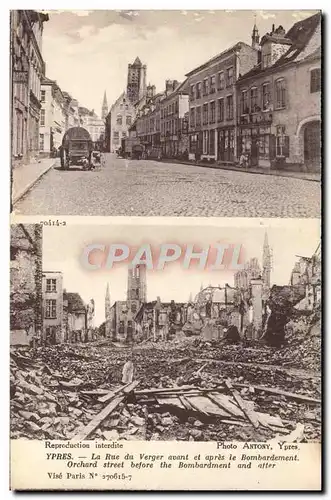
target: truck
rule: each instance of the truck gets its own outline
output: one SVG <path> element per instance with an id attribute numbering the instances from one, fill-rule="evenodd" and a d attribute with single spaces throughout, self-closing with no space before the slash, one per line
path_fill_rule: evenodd
<path id="1" fill-rule="evenodd" d="M 139 143 L 139 141 L 135 138 L 124 138 L 123 140 L 122 138 L 120 154 L 123 158 L 141 159 L 144 151 L 144 146 Z"/>
<path id="2" fill-rule="evenodd" d="M 84 165 L 88 163 L 90 167 L 91 158 L 91 154 L 93 150 L 93 143 L 90 135 L 88 131 L 82 127 L 72 127 L 66 131 L 63 137 L 60 154 L 61 166 L 63 168 L 69 169 L 71 165 Z"/>

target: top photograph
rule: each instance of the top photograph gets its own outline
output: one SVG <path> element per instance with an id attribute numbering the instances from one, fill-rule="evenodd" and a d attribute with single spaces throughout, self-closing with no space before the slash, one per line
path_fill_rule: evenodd
<path id="1" fill-rule="evenodd" d="M 81 216 L 265 217 L 284 218 L 319 218 L 321 214 L 321 189 L 322 155 L 321 134 L 322 76 L 321 71 L 323 14 L 316 10 L 244 10 L 124 10 L 11 10 L 10 17 L 11 212 L 16 215 Z"/>

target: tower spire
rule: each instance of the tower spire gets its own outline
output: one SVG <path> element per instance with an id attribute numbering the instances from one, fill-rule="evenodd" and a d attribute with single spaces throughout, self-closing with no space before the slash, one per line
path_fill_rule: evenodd
<path id="1" fill-rule="evenodd" d="M 106 91 L 105 89 L 104 94 L 102 108 L 101 114 L 101 118 L 104 120 L 106 117 L 108 113 L 108 105 L 107 100 Z"/>
<path id="2" fill-rule="evenodd" d="M 266 289 L 268 290 L 270 289 L 271 277 L 271 270 L 272 266 L 271 257 L 271 250 L 269 244 L 267 231 L 266 231 L 264 236 L 263 253 L 263 272 L 262 277 L 263 283 Z"/>
<path id="3" fill-rule="evenodd" d="M 252 39 L 252 48 L 258 50 L 259 46 L 259 43 L 260 39 L 258 29 L 256 23 L 256 13 L 254 16 L 254 25 L 253 27 L 251 39 Z"/>

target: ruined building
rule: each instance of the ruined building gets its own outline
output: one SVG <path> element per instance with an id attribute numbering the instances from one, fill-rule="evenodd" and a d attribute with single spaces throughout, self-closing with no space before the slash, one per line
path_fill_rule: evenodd
<path id="1" fill-rule="evenodd" d="M 42 309 L 42 226 L 38 224 L 15 224 L 11 226 L 10 249 L 10 318 L 11 344 L 28 344 L 32 339 L 35 333 L 40 336 L 43 328 Z"/>

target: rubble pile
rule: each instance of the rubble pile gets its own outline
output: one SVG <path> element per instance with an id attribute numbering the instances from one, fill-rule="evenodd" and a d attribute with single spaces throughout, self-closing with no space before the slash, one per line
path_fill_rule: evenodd
<path id="1" fill-rule="evenodd" d="M 18 347 L 11 349 L 11 433 L 13 438 L 44 439 L 73 439 L 90 426 L 88 439 L 165 440 L 268 440 L 282 431 L 277 427 L 260 425 L 256 428 L 246 415 L 220 417 L 210 401 L 220 390 L 223 398 L 230 398 L 226 404 L 235 403 L 233 395 L 225 384 L 229 381 L 250 412 L 266 415 L 281 422 L 288 433 L 299 423 L 304 424 L 304 440 L 309 441 L 320 440 L 320 382 L 319 373 L 296 369 L 296 359 L 291 365 L 287 353 L 289 349 L 302 349 L 314 336 L 304 337 L 301 343 L 295 343 L 296 331 L 292 328 L 288 347 L 279 350 L 263 345 L 226 345 L 215 341 L 207 342 L 192 337 L 168 342 L 143 342 L 133 349 L 104 342 L 89 344 L 59 345 L 34 349 Z M 122 391 L 122 368 L 131 352 L 135 369 L 134 378 L 139 385 L 126 394 Z M 111 412 L 99 419 L 109 404 Z M 194 392 L 186 393 L 186 386 L 193 386 Z M 177 391 L 183 391 L 178 400 L 173 393 Z M 198 395 L 198 404 L 193 403 Z"/>

